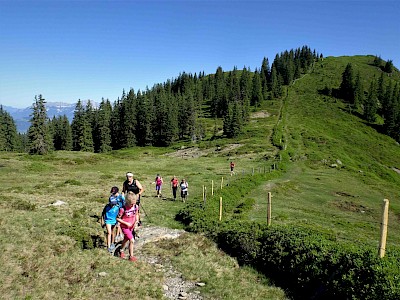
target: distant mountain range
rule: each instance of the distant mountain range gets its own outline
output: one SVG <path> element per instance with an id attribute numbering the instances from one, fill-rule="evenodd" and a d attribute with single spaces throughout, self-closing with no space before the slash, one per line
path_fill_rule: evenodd
<path id="1" fill-rule="evenodd" d="M 30 119 L 32 112 L 32 106 L 24 108 L 16 108 L 9 106 L 4 106 L 3 104 L 3 109 L 9 113 L 15 121 L 18 132 L 22 133 L 26 133 L 29 128 L 30 124 Z M 69 121 L 72 122 L 74 114 L 76 103 L 73 104 L 60 102 L 47 102 L 46 105 L 47 115 L 51 120 L 55 115 L 56 117 L 66 115 Z M 85 107 L 87 101 L 82 101 L 82 103 Z M 96 103 L 92 103 L 94 107 L 97 107 Z"/>

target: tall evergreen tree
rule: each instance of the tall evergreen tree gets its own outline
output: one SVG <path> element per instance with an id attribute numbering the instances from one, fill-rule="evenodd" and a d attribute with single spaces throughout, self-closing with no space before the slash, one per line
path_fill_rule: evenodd
<path id="1" fill-rule="evenodd" d="M 145 146 L 150 143 L 152 139 L 151 122 L 152 117 L 151 116 L 151 108 L 145 95 L 138 92 L 137 98 L 136 121 L 136 127 L 135 129 L 137 145 L 140 146 Z"/>
<path id="2" fill-rule="evenodd" d="M 52 138 L 50 134 L 49 127 L 49 122 L 45 106 L 45 99 L 40 95 L 35 97 L 35 102 L 32 108 L 33 110 L 30 121 L 31 124 L 28 130 L 29 148 L 29 153 L 43 155 L 47 154 L 52 151 Z"/>
<path id="3" fill-rule="evenodd" d="M 111 143 L 111 132 L 110 128 L 111 112 L 112 108 L 109 100 L 102 99 L 102 100 L 97 111 L 97 120 L 96 124 L 95 129 L 97 140 L 97 146 L 95 149 L 96 152 L 104 153 L 112 150 Z"/>
<path id="4" fill-rule="evenodd" d="M 65 114 L 64 116 L 60 116 L 56 117 L 54 116 L 51 122 L 53 141 L 53 145 L 55 150 L 72 150 L 72 138 L 71 127 L 68 119 Z"/>
<path id="5" fill-rule="evenodd" d="M 365 100 L 364 105 L 363 114 L 365 119 L 369 122 L 375 122 L 376 118 L 377 106 L 377 99 L 376 84 L 375 80 L 372 80 L 369 89 L 368 94 Z"/>
<path id="6" fill-rule="evenodd" d="M 355 89 L 354 98 L 354 104 L 353 106 L 356 111 L 359 107 L 364 101 L 364 88 L 359 71 L 356 76 L 354 91 Z"/>
<path id="7" fill-rule="evenodd" d="M 390 74 L 391 73 L 393 72 L 393 67 L 394 69 L 393 62 L 392 60 L 388 60 L 385 64 L 384 69 L 385 72 Z"/>
<path id="8" fill-rule="evenodd" d="M 251 105 L 255 106 L 259 106 L 263 100 L 263 95 L 262 90 L 261 79 L 259 71 L 256 69 L 253 75 L 252 86 L 252 93 L 250 101 Z"/>
<path id="9" fill-rule="evenodd" d="M 342 81 L 339 89 L 341 97 L 347 102 L 351 104 L 354 104 L 354 96 L 355 92 L 354 85 L 354 81 L 353 68 L 351 63 L 348 63 L 343 73 L 342 74 Z"/>
<path id="10" fill-rule="evenodd" d="M 92 129 L 90 121 L 90 117 L 85 109 L 82 104 L 81 100 L 79 99 L 75 107 L 74 116 L 71 126 L 72 134 L 72 145 L 74 151 L 77 151 L 94 152 L 93 143 Z"/>
<path id="11" fill-rule="evenodd" d="M 281 82 L 278 75 L 277 71 L 274 65 L 272 66 L 271 75 L 271 89 L 272 97 L 275 98 L 280 98 L 282 95 L 282 87 Z"/>
<path id="12" fill-rule="evenodd" d="M 15 123 L 13 119 L 9 113 L 4 110 L 2 105 L 0 105 L 0 151 L 16 151 L 20 149 L 20 141 Z"/>

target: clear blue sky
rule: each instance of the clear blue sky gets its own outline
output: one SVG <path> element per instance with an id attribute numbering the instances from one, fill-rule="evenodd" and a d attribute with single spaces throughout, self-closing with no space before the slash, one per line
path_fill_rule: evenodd
<path id="1" fill-rule="evenodd" d="M 263 57 L 267 57 L 271 64 L 277 53 L 307 45 L 325 56 L 360 55 L 380 55 L 383 60 L 391 59 L 396 67 L 400 67 L 400 1 L 199 1 L 190 0 L 172 1 L 95 1 L 40 1 L 0 0 L 0 104 L 15 107 L 27 107 L 33 103 L 35 95 L 42 94 L 46 101 L 76 103 L 78 99 L 100 101 L 102 97 L 113 102 L 131 87 L 136 91 L 176 77 L 182 72 L 193 73 L 203 71 L 207 74 L 214 73 L 219 65 L 225 70 L 232 70 L 235 65 L 240 69 L 244 66 L 254 69 L 260 67 Z"/>

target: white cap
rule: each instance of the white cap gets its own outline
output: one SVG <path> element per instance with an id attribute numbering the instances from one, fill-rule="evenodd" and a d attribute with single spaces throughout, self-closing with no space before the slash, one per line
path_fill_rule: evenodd
<path id="1" fill-rule="evenodd" d="M 125 175 L 128 177 L 133 177 L 133 173 L 129 172 Z"/>

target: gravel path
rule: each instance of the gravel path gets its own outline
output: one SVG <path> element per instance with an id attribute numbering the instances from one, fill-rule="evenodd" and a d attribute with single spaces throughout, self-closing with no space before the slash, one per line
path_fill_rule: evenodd
<path id="1" fill-rule="evenodd" d="M 162 239 L 174 239 L 179 237 L 185 230 L 179 230 L 153 226 L 142 226 L 139 232 L 140 238 L 135 240 L 135 253 L 138 260 L 154 265 L 157 272 L 162 272 L 165 279 L 163 286 L 164 296 L 169 299 L 194 300 L 202 300 L 203 298 L 198 291 L 190 292 L 196 285 L 201 287 L 205 283 L 195 283 L 190 281 L 186 281 L 182 278 L 182 274 L 175 270 L 172 265 L 162 261 L 157 257 L 146 255 L 146 252 L 142 252 L 141 249 L 143 245 L 149 242 L 155 242 Z M 116 253 L 118 253 L 118 249 L 117 247 Z"/>

